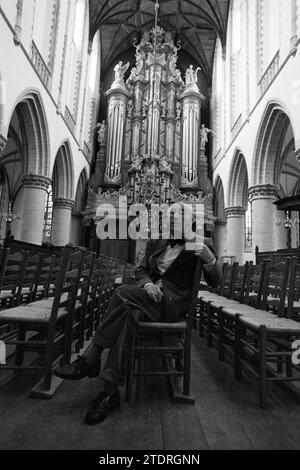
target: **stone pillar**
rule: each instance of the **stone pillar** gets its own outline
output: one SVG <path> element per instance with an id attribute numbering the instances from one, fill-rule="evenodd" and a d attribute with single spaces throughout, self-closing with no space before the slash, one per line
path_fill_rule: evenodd
<path id="1" fill-rule="evenodd" d="M 253 225 L 253 246 L 258 247 L 260 252 L 271 251 L 275 251 L 277 248 L 276 244 L 277 240 L 277 229 L 276 222 L 278 218 L 278 212 L 275 204 L 278 188 L 270 183 L 265 185 L 261 185 L 255 186 L 249 189 L 249 196 L 252 203 Z"/>
<path id="2" fill-rule="evenodd" d="M 245 217 L 246 209 L 238 206 L 239 207 L 231 207 L 225 209 L 225 213 L 227 217 L 227 257 L 235 257 L 234 261 L 238 262 L 242 264 L 244 260 L 245 242 Z"/>
<path id="3" fill-rule="evenodd" d="M 219 219 L 215 223 L 215 225 L 213 233 L 213 245 L 216 252 L 219 258 L 221 258 L 227 255 L 227 222 L 224 220 Z"/>
<path id="4" fill-rule="evenodd" d="M 52 244 L 56 246 L 64 246 L 70 242 L 71 215 L 74 205 L 74 201 L 68 199 L 60 198 L 56 198 L 53 202 L 53 220 L 51 240 Z"/>
<path id="5" fill-rule="evenodd" d="M 20 234 L 19 236 L 21 241 L 38 245 L 42 245 L 44 224 L 44 219 L 46 200 L 46 193 L 48 188 L 51 183 L 50 179 L 46 177 L 38 175 L 25 175 L 23 178 L 23 201 L 20 225 Z"/>
<path id="6" fill-rule="evenodd" d="M 70 241 L 74 246 L 83 246 L 83 236 L 84 232 L 83 227 L 83 215 L 79 213 L 73 213 L 71 217 Z"/>

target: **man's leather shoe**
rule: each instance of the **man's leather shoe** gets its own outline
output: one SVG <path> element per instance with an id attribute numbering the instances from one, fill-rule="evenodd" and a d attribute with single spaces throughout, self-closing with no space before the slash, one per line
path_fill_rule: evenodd
<path id="1" fill-rule="evenodd" d="M 101 366 L 101 360 L 93 364 L 87 364 L 85 357 L 78 356 L 78 359 L 72 363 L 58 368 L 54 371 L 54 375 L 60 378 L 67 380 L 79 380 L 85 377 L 93 378 L 98 377 L 100 372 Z"/>
<path id="2" fill-rule="evenodd" d="M 96 399 L 92 404 L 89 409 L 86 415 L 84 422 L 88 425 L 94 425 L 99 423 L 105 420 L 109 412 L 120 407 L 120 395 L 118 389 L 112 393 L 104 391 L 100 392 L 100 393 Z"/>

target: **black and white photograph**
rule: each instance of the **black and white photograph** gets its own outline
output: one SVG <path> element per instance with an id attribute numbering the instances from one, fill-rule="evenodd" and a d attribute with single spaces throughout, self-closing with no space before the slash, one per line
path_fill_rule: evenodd
<path id="1" fill-rule="evenodd" d="M 300 0 L 0 0 L 0 451 L 52 451 L 68 451 L 70 465 L 84 455 L 83 465 L 93 468 L 110 467 L 135 469 L 143 465 L 202 465 L 208 451 L 300 451 Z"/>

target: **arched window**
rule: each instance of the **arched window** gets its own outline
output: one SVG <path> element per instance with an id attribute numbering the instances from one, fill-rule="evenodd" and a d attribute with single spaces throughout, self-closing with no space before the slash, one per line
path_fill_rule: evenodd
<path id="1" fill-rule="evenodd" d="M 33 42 L 32 49 L 33 54 L 35 47 L 41 56 L 50 73 L 53 73 L 55 54 L 55 49 L 57 37 L 60 4 L 60 0 L 40 0 L 35 4 L 34 13 Z"/>
<path id="2" fill-rule="evenodd" d="M 93 41 L 92 51 L 90 55 L 89 62 L 89 69 L 86 98 L 85 109 L 86 122 L 85 127 L 85 134 L 87 142 L 90 144 L 92 143 L 92 128 L 94 127 L 96 118 L 98 101 L 99 101 L 99 93 L 100 71 L 100 36 L 101 35 L 97 34 Z"/>
<path id="3" fill-rule="evenodd" d="M 224 65 L 222 55 L 222 48 L 221 41 L 217 39 L 215 51 L 214 62 L 213 86 L 212 103 L 212 109 L 213 125 L 216 136 L 213 142 L 213 153 L 215 157 L 218 153 L 221 147 L 222 141 L 221 137 L 222 135 L 222 107 L 224 103 L 223 100 L 223 93 L 224 71 Z"/>
<path id="4" fill-rule="evenodd" d="M 53 219 L 53 192 L 52 185 L 50 185 L 47 191 L 46 208 L 45 206 L 44 223 L 43 242 L 50 242 L 51 240 L 52 227 Z"/>
<path id="5" fill-rule="evenodd" d="M 77 114 L 80 80 L 82 69 L 82 63 L 83 47 L 85 27 L 85 23 L 87 11 L 86 6 L 86 0 L 77 0 L 75 10 L 74 24 L 71 48 L 70 67 L 67 103 L 68 109 L 75 123 L 77 119 Z"/>
<path id="6" fill-rule="evenodd" d="M 258 0 L 258 34 L 260 47 L 259 60 L 258 59 L 260 77 L 264 75 L 276 55 L 280 46 L 280 32 L 279 28 L 280 20 L 280 0 Z"/>
<path id="7" fill-rule="evenodd" d="M 231 121 L 232 130 L 236 125 L 241 115 L 241 91 L 242 69 L 242 55 L 241 53 L 242 43 L 241 39 L 242 35 L 242 0 L 234 0 L 232 5 L 231 24 L 231 105 L 232 112 Z"/>

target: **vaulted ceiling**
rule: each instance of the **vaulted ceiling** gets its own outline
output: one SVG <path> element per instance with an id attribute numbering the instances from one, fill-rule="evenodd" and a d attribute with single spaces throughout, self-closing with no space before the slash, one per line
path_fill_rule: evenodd
<path id="1" fill-rule="evenodd" d="M 225 50 L 227 22 L 230 0 L 160 0 L 159 19 L 159 25 L 168 31 L 173 32 L 175 41 L 181 40 L 182 52 L 192 57 L 195 65 L 200 65 L 207 80 L 210 84 L 212 72 L 215 42 L 218 35 Z M 89 0 L 90 6 L 90 40 L 92 40 L 97 31 L 100 30 L 101 42 L 102 73 L 106 73 L 119 56 L 126 53 L 133 48 L 133 38 L 141 39 L 141 33 L 153 27 L 155 18 L 155 0 Z"/>

